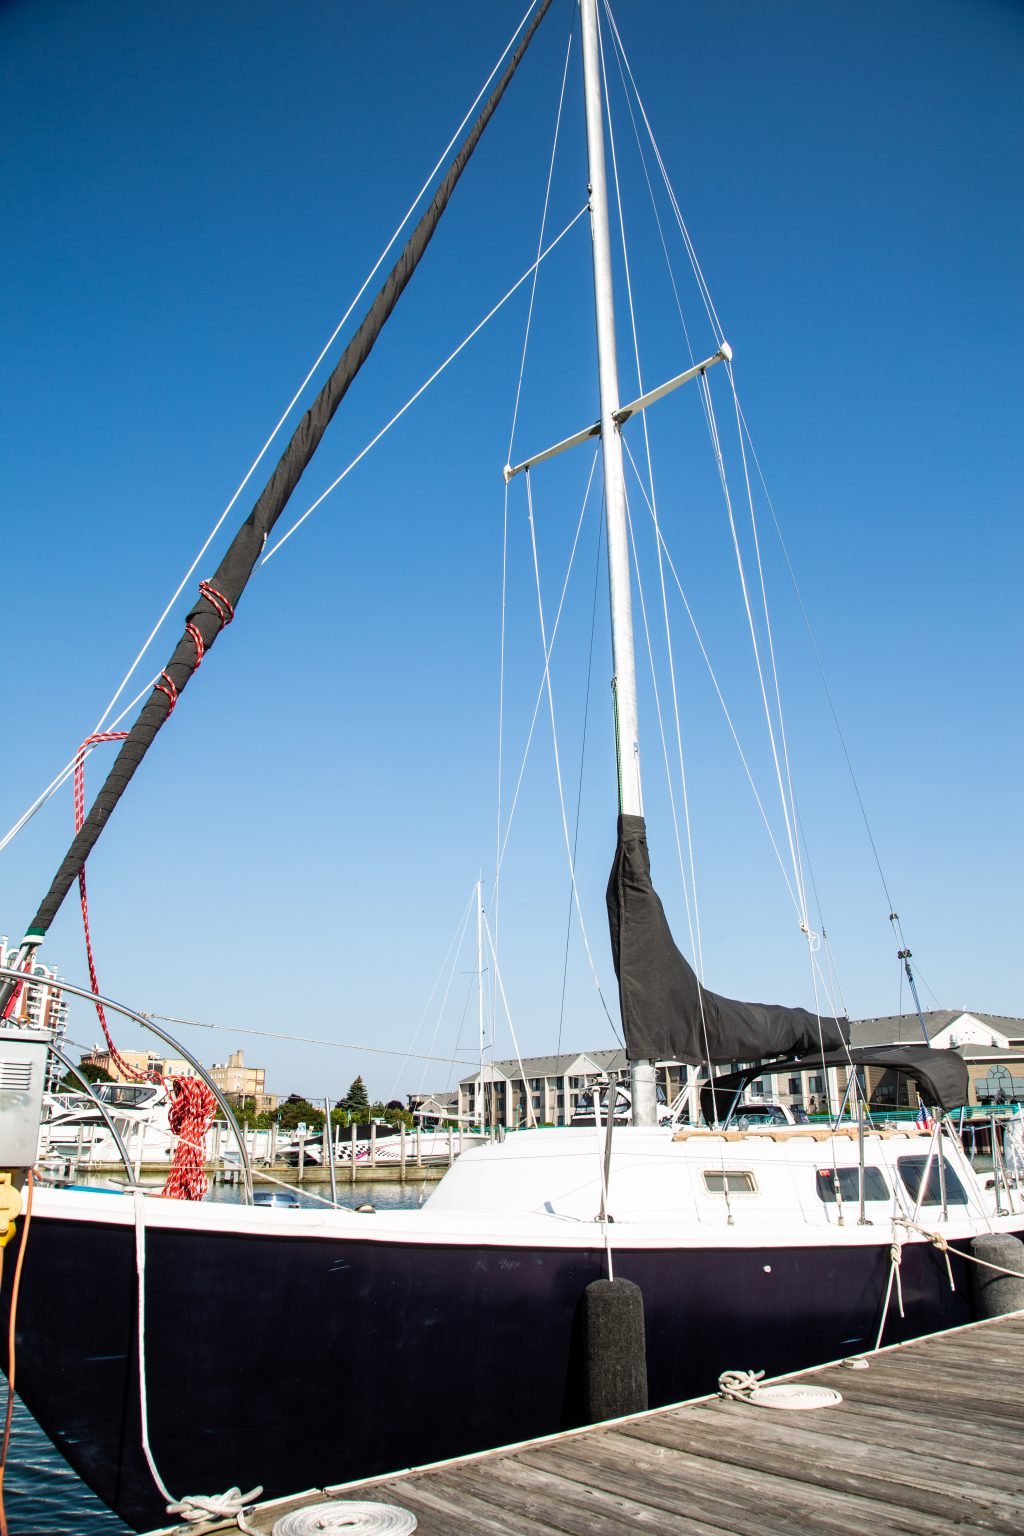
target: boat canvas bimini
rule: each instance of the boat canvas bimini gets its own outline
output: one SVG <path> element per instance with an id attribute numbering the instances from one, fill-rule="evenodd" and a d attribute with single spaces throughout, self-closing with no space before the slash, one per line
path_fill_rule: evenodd
<path id="1" fill-rule="evenodd" d="M 642 1294 L 648 1403 L 653 1407 L 712 1390 L 724 1369 L 792 1370 L 970 1320 L 972 1243 L 987 1232 L 1020 1234 L 1024 1219 L 981 1186 L 949 1126 L 948 1112 L 967 1097 L 966 1068 L 952 1051 L 850 1052 L 846 1019 L 799 1007 L 739 1002 L 707 989 L 677 947 L 651 877 L 641 786 L 629 543 L 623 476 L 623 429 L 671 391 L 733 366 L 724 337 L 709 356 L 623 407 L 618 385 L 597 0 L 581 0 L 591 233 L 599 366 L 600 420 L 554 448 L 506 469 L 507 483 L 528 477 L 557 450 L 594 438 L 602 456 L 614 667 L 617 821 L 607 904 L 625 1047 L 631 1063 L 631 1124 L 598 1110 L 595 1123 L 526 1130 L 464 1151 L 419 1210 L 281 1209 L 38 1186 L 3 1260 L 4 1337 L 19 1247 L 24 1251 L 16 1325 L 17 1390 L 52 1441 L 101 1499 L 138 1531 L 161 1524 L 168 1504 L 236 1485 L 275 1497 L 539 1436 L 588 1421 L 586 1294 L 593 1281 L 632 1282 Z M 206 653 L 230 623 L 256 561 L 319 440 L 411 276 L 474 148 L 551 0 L 544 0 L 401 257 L 211 580 L 203 583 L 172 657 L 143 705 L 26 936 L 21 963 L 29 963 L 121 794 Z M 878 1129 L 858 1117 L 815 1124 L 732 1124 L 719 1096 L 659 1124 L 655 1064 L 668 1060 L 706 1071 L 753 1062 L 758 1070 L 833 1071 L 853 1101 L 872 1066 L 905 1072 L 937 1115 L 935 1128 Z M 249 1349 L 256 1339 L 269 1388 L 260 1391 Z M 446 1383 L 443 1409 L 423 1410 L 438 1388 Z"/>

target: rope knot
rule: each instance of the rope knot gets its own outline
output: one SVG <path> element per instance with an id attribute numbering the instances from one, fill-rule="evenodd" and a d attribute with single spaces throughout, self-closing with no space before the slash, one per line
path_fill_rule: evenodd
<path id="1" fill-rule="evenodd" d="M 739 1371 L 726 1371 L 720 1374 L 718 1381 L 719 1394 L 723 1399 L 746 1400 L 757 1387 L 765 1375 L 765 1371 Z"/>
<path id="2" fill-rule="evenodd" d="M 260 1484 L 243 1495 L 238 1485 L 219 1495 L 198 1495 L 186 1496 L 176 1503 L 170 1503 L 166 1506 L 168 1515 L 178 1515 L 182 1522 L 196 1524 L 214 1519 L 234 1518 L 243 1514 L 247 1508 L 255 1503 L 264 1490 Z"/>

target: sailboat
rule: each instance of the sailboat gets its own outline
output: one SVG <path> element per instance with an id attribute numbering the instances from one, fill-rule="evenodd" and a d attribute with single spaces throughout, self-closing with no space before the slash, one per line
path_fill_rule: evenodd
<path id="1" fill-rule="evenodd" d="M 738 1002 L 705 987 L 676 946 L 651 877 L 642 795 L 622 448 L 625 421 L 732 357 L 727 347 L 625 406 L 618 387 L 596 0 L 581 0 L 600 407 L 599 421 L 566 443 L 596 436 L 603 461 L 614 666 L 617 823 L 606 905 L 631 1077 L 632 1122 L 534 1130 L 465 1152 L 419 1211 L 283 1211 L 40 1187 L 4 1258 L 2 1302 L 6 1330 L 17 1258 L 24 1255 L 15 1331 L 18 1391 L 45 1431 L 97 1495 L 138 1531 L 160 1523 L 168 1504 L 234 1484 L 280 1495 L 547 1434 L 587 1420 L 585 1296 L 594 1281 L 630 1282 L 643 1298 L 647 1400 L 653 1407 L 711 1389 L 726 1368 L 790 1370 L 965 1321 L 971 1316 L 970 1245 L 980 1234 L 1024 1229 L 1022 1214 L 1000 1211 L 946 1131 L 879 1133 L 863 1123 L 734 1130 L 714 1091 L 702 1123 L 659 1125 L 655 1090 L 657 1061 L 839 1069 L 856 1095 L 859 1071 L 880 1063 L 911 1075 L 924 1099 L 944 1114 L 966 1098 L 965 1068 L 950 1052 L 850 1052 L 845 1021 L 800 1008 Z M 203 585 L 181 638 L 25 937 L 27 964 L 131 776 L 203 658 L 231 621 L 248 577 L 292 488 L 430 238 L 422 225 L 299 432 L 215 576 Z M 396 1389 L 380 1413 L 351 1384 L 372 1382 Z M 254 1338 L 273 1370 L 264 1390 L 254 1378 L 247 1347 Z M 443 1411 L 424 1413 L 422 1389 L 451 1381 Z M 457 162 L 429 212 L 440 214 L 462 170 Z M 88 1287 L 87 1319 L 67 1302 Z M 551 2 L 543 0 L 512 66 Z M 532 472 L 549 451 L 506 472 Z"/>

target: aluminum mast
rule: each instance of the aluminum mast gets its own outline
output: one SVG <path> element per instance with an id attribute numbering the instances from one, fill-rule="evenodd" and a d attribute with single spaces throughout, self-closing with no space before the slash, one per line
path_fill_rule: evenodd
<path id="1" fill-rule="evenodd" d="M 628 537 L 620 428 L 615 419 L 619 401 L 612 270 L 607 195 L 597 0 L 581 0 L 582 38 L 590 194 L 603 471 L 604 478 L 614 678 L 613 691 L 620 814 L 643 816 L 638 740 L 637 702 Z M 656 1122 L 655 1067 L 651 1060 L 633 1062 L 631 1074 L 633 1124 L 652 1125 Z"/>

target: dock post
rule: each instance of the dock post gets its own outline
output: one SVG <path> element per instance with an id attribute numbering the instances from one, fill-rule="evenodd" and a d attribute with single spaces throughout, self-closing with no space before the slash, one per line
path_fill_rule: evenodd
<path id="1" fill-rule="evenodd" d="M 370 1134 L 369 1146 L 370 1148 L 370 1163 L 371 1169 L 376 1169 L 376 1135 L 377 1127 L 375 1122 L 371 1120 L 369 1128 Z"/>
<path id="2" fill-rule="evenodd" d="M 356 1181 L 357 1128 L 354 1120 L 350 1126 L 350 1151 L 351 1155 L 350 1164 L 350 1179 L 353 1186 Z"/>
<path id="3" fill-rule="evenodd" d="M 419 1123 L 416 1128 L 416 1165 L 419 1169 L 423 1165 L 422 1158 L 422 1127 Z"/>
<path id="4" fill-rule="evenodd" d="M 298 1157 L 297 1182 L 302 1183 L 304 1176 L 305 1150 L 305 1133 L 299 1133 L 298 1142 Z"/>
<path id="5" fill-rule="evenodd" d="M 454 1161 L 454 1135 L 452 1126 L 450 1124 L 447 1129 L 448 1141 L 448 1166 L 451 1167 Z"/>
<path id="6" fill-rule="evenodd" d="M 329 1166 L 332 1204 L 336 1208 L 338 1203 L 337 1198 L 336 1171 L 332 1137 L 331 1114 L 331 1106 L 329 1098 L 325 1098 L 325 1118 L 323 1144 Z"/>
<path id="7" fill-rule="evenodd" d="M 402 1179 L 404 1180 L 406 1168 L 406 1129 L 404 1121 L 400 1128 L 400 1170 Z"/>

